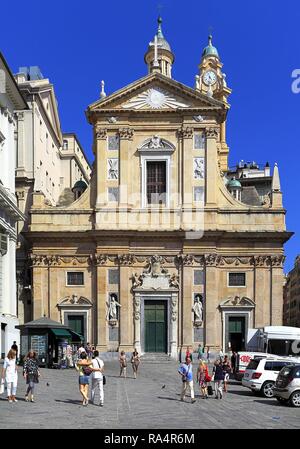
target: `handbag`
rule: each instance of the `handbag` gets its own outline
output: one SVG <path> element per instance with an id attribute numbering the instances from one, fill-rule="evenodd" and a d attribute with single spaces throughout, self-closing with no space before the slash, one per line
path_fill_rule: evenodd
<path id="1" fill-rule="evenodd" d="M 83 366 L 83 373 L 87 376 L 91 375 L 93 371 L 92 368 L 91 368 L 87 366 Z"/>
<path id="2" fill-rule="evenodd" d="M 213 389 L 211 385 L 208 385 L 207 390 L 208 395 L 211 395 L 209 396 L 213 395 Z"/>

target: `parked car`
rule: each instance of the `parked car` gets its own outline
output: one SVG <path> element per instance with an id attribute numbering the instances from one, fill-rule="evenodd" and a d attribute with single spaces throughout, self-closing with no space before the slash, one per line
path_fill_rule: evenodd
<path id="1" fill-rule="evenodd" d="M 239 352 L 237 355 L 236 366 L 234 374 L 235 379 L 238 381 L 242 381 L 245 371 L 248 365 L 252 359 L 254 359 L 271 356 L 272 355 L 260 352 L 247 352 L 243 351 L 245 352 Z"/>
<path id="2" fill-rule="evenodd" d="M 288 404 L 295 407 L 300 407 L 300 364 L 292 366 L 287 366 L 282 369 L 279 374 L 276 381 L 273 392 L 274 392 L 274 396 L 279 402 Z"/>
<path id="3" fill-rule="evenodd" d="M 274 395 L 274 388 L 277 377 L 280 371 L 285 367 L 289 365 L 294 366 L 295 364 L 291 359 L 279 357 L 259 357 L 261 358 L 252 359 L 248 365 L 245 371 L 244 376 L 242 380 L 242 385 L 250 389 L 255 393 L 261 393 L 264 397 L 268 398 L 272 398 Z"/>

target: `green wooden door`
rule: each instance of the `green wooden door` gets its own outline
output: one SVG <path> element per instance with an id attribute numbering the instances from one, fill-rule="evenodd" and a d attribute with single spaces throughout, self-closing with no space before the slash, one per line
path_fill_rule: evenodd
<path id="1" fill-rule="evenodd" d="M 84 334 L 84 317 L 80 315 L 68 315 L 68 324 L 71 329 L 75 332 L 83 336 Z"/>
<path id="2" fill-rule="evenodd" d="M 144 308 L 145 334 L 145 352 L 160 352 L 167 353 L 167 316 L 166 301 L 154 301 L 145 301 Z"/>

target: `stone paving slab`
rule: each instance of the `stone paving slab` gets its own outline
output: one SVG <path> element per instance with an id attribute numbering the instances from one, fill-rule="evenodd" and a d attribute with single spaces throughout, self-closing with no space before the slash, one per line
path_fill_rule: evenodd
<path id="1" fill-rule="evenodd" d="M 159 363 L 141 363 L 139 377 L 134 379 L 129 365 L 127 379 L 119 378 L 119 365 L 115 360 L 104 363 L 108 383 L 105 387 L 105 403 L 103 408 L 90 404 L 86 407 L 81 406 L 81 398 L 78 388 L 78 373 L 73 369 L 59 370 L 41 369 L 42 376 L 36 390 L 36 403 L 26 403 L 24 399 L 26 387 L 20 368 L 17 396 L 20 402 L 11 404 L 6 400 L 4 394 L 0 396 L 0 429 L 11 428 L 69 428 L 140 429 L 182 429 L 300 429 L 300 410 L 279 404 L 276 399 L 267 399 L 254 395 L 239 383 L 232 381 L 229 390 L 222 400 L 216 400 L 213 396 L 206 400 L 201 398 L 196 384 L 196 403 L 191 404 L 189 396 L 184 403 L 180 401 L 181 378 L 177 372 L 178 362 Z"/>

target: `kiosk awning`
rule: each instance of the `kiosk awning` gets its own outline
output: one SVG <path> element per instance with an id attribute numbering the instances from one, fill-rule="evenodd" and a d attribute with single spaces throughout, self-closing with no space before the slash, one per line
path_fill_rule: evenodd
<path id="1" fill-rule="evenodd" d="M 62 337 L 71 338 L 72 336 L 70 332 L 66 329 L 62 329 L 52 328 L 51 330 L 56 337 Z"/>

